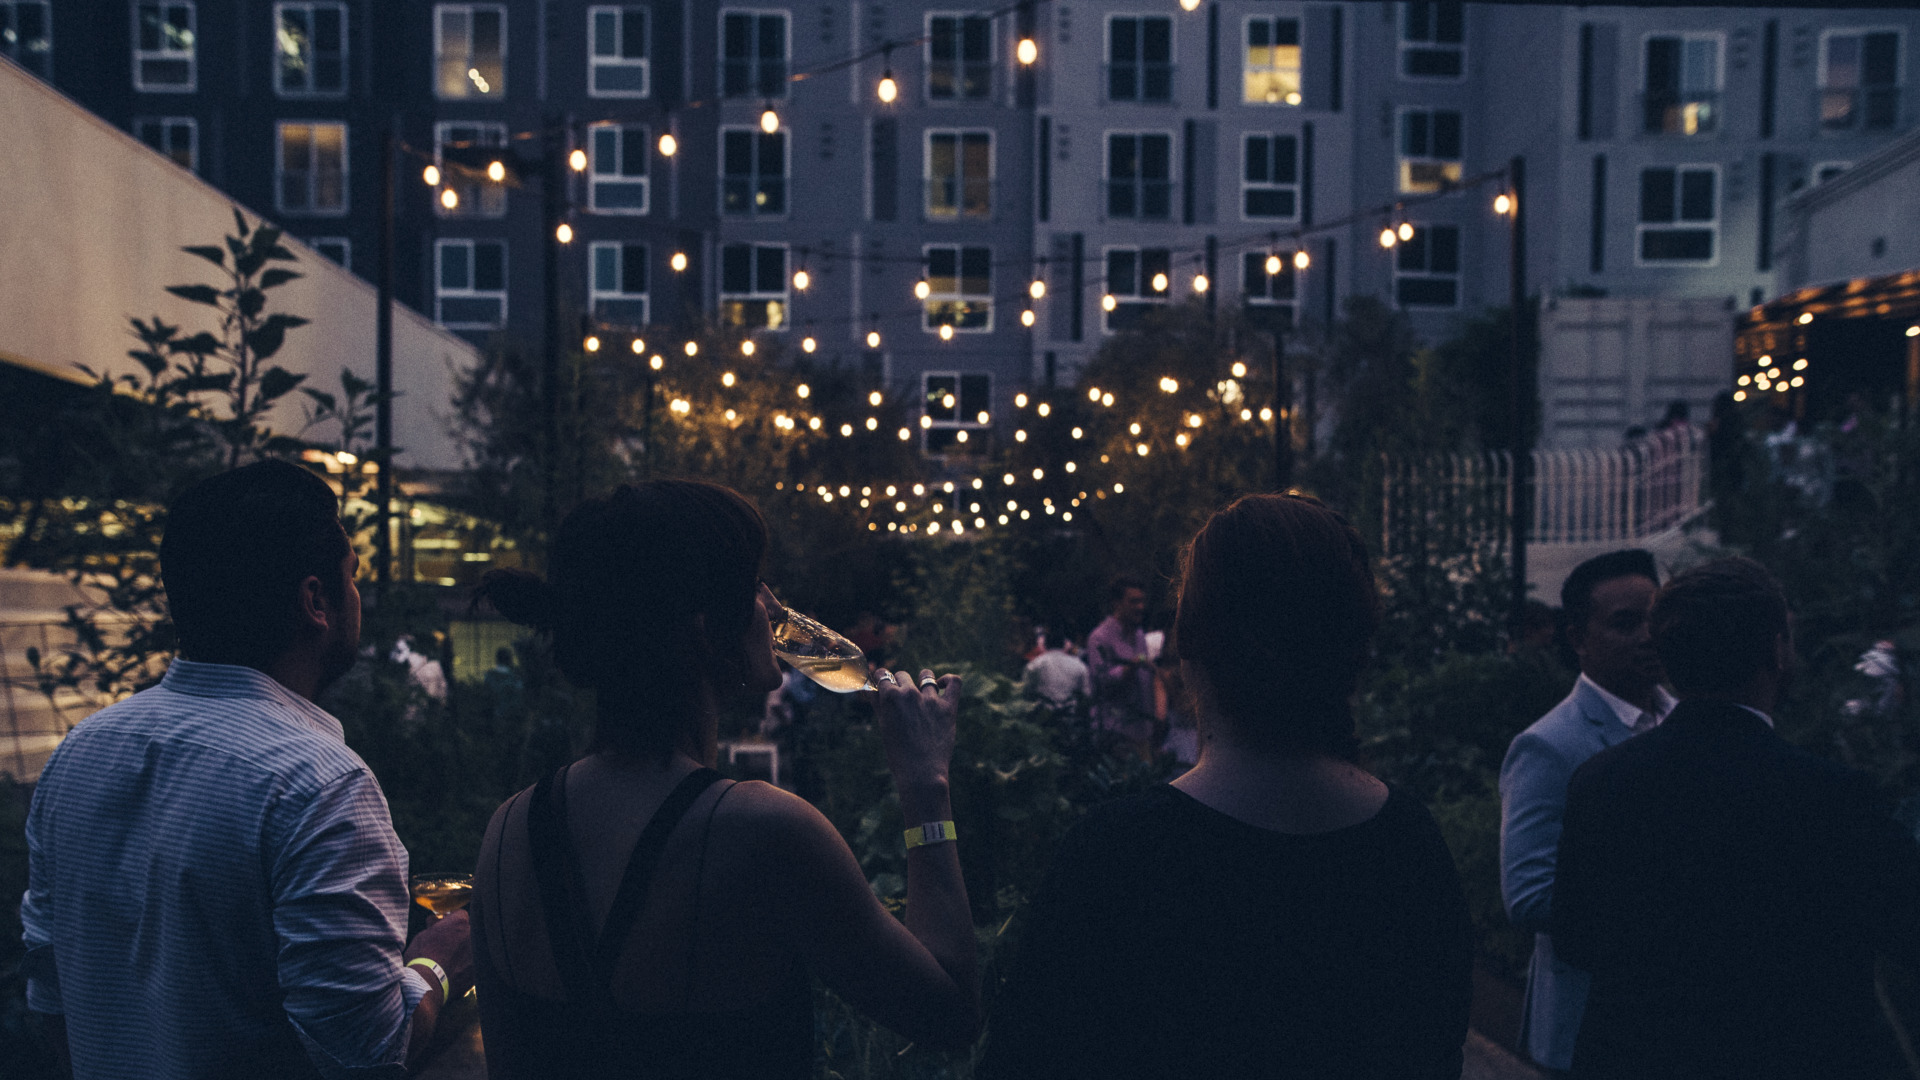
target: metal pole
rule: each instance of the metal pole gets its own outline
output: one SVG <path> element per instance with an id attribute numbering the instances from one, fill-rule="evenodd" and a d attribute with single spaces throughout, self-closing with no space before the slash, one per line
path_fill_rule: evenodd
<path id="1" fill-rule="evenodd" d="M 1285 329 L 1276 327 L 1273 336 L 1274 409 L 1275 441 L 1276 491 L 1283 493 L 1290 489 L 1293 463 L 1290 434 L 1289 409 L 1291 396 L 1287 378 L 1285 359 Z"/>
<path id="2" fill-rule="evenodd" d="M 1514 588 L 1512 598 L 1511 629 L 1516 638 L 1524 624 L 1527 596 L 1527 545 L 1532 509 L 1532 440 L 1528 425 L 1535 382 L 1524 369 L 1524 320 L 1527 310 L 1525 215 L 1527 211 L 1524 157 L 1514 156 L 1508 165 L 1508 178 L 1512 200 L 1510 238 L 1510 338 L 1509 401 L 1512 457 L 1511 470 L 1513 492 L 1510 531 L 1510 549 Z"/>
<path id="3" fill-rule="evenodd" d="M 543 287 L 547 306 L 543 358 L 542 391 L 544 462 L 543 529 L 549 545 L 557 532 L 558 520 L 557 488 L 558 482 L 559 434 L 558 429 L 561 314 L 560 309 L 557 229 L 561 223 L 567 152 L 565 132 L 556 119 L 549 117 L 546 127 L 545 172 L 543 179 L 544 235 L 540 238 L 543 257 Z"/>
<path id="4" fill-rule="evenodd" d="M 395 268 L 396 164 L 398 144 L 397 119 L 389 124 L 383 142 L 382 203 L 383 207 L 378 262 L 378 289 L 376 319 L 376 379 L 375 458 L 378 469 L 376 476 L 376 592 L 383 599 L 392 578 L 391 512 L 393 491 L 392 433 L 392 321 Z"/>

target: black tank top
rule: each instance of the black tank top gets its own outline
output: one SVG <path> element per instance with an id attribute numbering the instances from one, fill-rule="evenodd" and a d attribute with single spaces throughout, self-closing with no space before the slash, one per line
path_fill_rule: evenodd
<path id="1" fill-rule="evenodd" d="M 489 951 L 481 893 L 470 906 L 477 987 L 489 1073 L 493 1080 L 618 1076 L 694 1080 L 799 1080 L 811 1074 L 813 1040 L 810 984 L 800 977 L 773 998 L 750 1008 L 714 1013 L 634 1013 L 616 1007 L 609 989 L 622 951 L 645 904 L 649 884 L 671 833 L 696 799 L 721 777 L 713 769 L 698 769 L 677 785 L 637 839 L 605 924 L 595 935 L 579 861 L 567 823 L 565 785 L 559 773 L 542 780 L 531 792 L 527 818 L 527 838 L 546 927 L 566 999 L 536 997 L 502 976 L 500 960 Z M 698 911 L 688 941 L 697 942 Z M 704 867 L 707 838 L 703 833 L 700 865 Z"/>

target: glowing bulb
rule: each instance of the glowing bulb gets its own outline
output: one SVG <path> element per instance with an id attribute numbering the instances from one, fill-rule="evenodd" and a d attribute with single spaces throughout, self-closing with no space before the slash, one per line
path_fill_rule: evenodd
<path id="1" fill-rule="evenodd" d="M 1073 439 L 1078 440 L 1084 437 L 1084 429 L 1077 426 L 1072 429 L 1071 434 Z"/>
<path id="2" fill-rule="evenodd" d="M 1797 318 L 1796 322 L 1801 325 L 1805 325 L 1810 324 L 1813 320 L 1813 316 L 1811 312 L 1804 312 Z"/>
<path id="3" fill-rule="evenodd" d="M 1035 313 L 1031 310 L 1022 310 L 1021 319 L 1022 325 L 1029 328 L 1035 325 L 1036 319 Z"/>
<path id="4" fill-rule="evenodd" d="M 1235 378 L 1244 378 L 1247 372 L 1247 368 L 1244 362 L 1236 361 L 1231 368 L 1231 372 Z"/>
<path id="5" fill-rule="evenodd" d="M 769 107 L 762 112 L 760 119 L 761 129 L 768 134 L 778 133 L 780 125 L 780 120 L 773 108 Z"/>
<path id="6" fill-rule="evenodd" d="M 1027 432 L 1023 429 L 1016 430 L 1015 435 L 1016 442 L 1023 443 L 1027 440 Z"/>
<path id="7" fill-rule="evenodd" d="M 584 149 L 573 149 L 569 155 L 568 161 L 571 169 L 576 172 L 584 172 L 588 165 L 588 156 Z"/>
<path id="8" fill-rule="evenodd" d="M 877 86 L 877 95 L 882 103 L 891 104 L 898 98 L 898 85 L 890 70 L 884 73 Z"/>
<path id="9" fill-rule="evenodd" d="M 1273 417 L 1273 410 L 1270 408 L 1262 408 L 1259 414 L 1261 421 L 1266 422 L 1272 421 Z"/>
<path id="10" fill-rule="evenodd" d="M 941 401 L 942 407 L 950 410 L 954 408 L 956 404 L 956 397 L 950 393 L 943 395 Z"/>
<path id="11" fill-rule="evenodd" d="M 1805 358 L 1799 358 L 1793 365 L 1793 370 L 1798 371 L 1805 370 L 1809 365 L 1809 361 Z"/>
<path id="12" fill-rule="evenodd" d="M 1264 264 L 1266 274 L 1270 276 L 1277 275 L 1282 272 L 1283 266 L 1281 258 L 1276 254 L 1270 254 L 1266 259 Z"/>
<path id="13" fill-rule="evenodd" d="M 1794 376 L 1791 380 L 1790 385 L 1796 388 L 1803 386 L 1805 381 L 1803 376 Z"/>
<path id="14" fill-rule="evenodd" d="M 1189 440 L 1186 433 L 1178 433 L 1175 439 L 1176 445 L 1183 448 L 1187 446 Z"/>
<path id="15" fill-rule="evenodd" d="M 429 164 L 424 169 L 422 174 L 424 182 L 430 186 L 438 186 L 442 178 L 440 169 L 437 166 Z"/>
<path id="16" fill-rule="evenodd" d="M 1044 418 L 1050 415 L 1051 408 L 1050 404 L 1042 402 L 1037 409 L 1038 415 Z"/>
<path id="17" fill-rule="evenodd" d="M 1034 300 L 1042 299 L 1046 293 L 1046 286 L 1044 281 L 1040 279 L 1034 279 L 1029 286 L 1029 294 Z"/>
<path id="18" fill-rule="evenodd" d="M 1414 232 L 1414 228 L 1410 223 L 1402 222 L 1397 229 L 1397 235 L 1400 240 L 1405 241 L 1409 241 L 1413 238 Z"/>
<path id="19" fill-rule="evenodd" d="M 901 441 L 909 441 L 911 437 L 910 429 L 903 427 L 898 431 L 898 436 Z M 900 509 L 904 509 L 903 505 Z"/>
<path id="20" fill-rule="evenodd" d="M 817 342 L 815 338 L 809 335 L 803 338 L 801 342 L 801 347 L 804 352 L 810 354 L 817 350 Z"/>
<path id="21" fill-rule="evenodd" d="M 840 427 L 840 434 L 844 437 L 850 437 L 853 433 L 852 425 L 844 422 Z"/>
<path id="22" fill-rule="evenodd" d="M 1734 393 L 1733 397 L 1736 402 L 1740 402 L 1746 400 L 1747 395 L 1745 390 L 1739 390 Z"/>
<path id="23" fill-rule="evenodd" d="M 503 162 L 496 160 L 489 163 L 486 172 L 488 179 L 496 183 L 503 182 L 506 176 L 506 171 Z"/>
<path id="24" fill-rule="evenodd" d="M 808 419 L 808 425 L 810 430 L 818 431 L 822 426 L 822 421 L 820 417 L 815 416 Z"/>
<path id="25" fill-rule="evenodd" d="M 914 288 L 914 294 L 916 298 L 924 301 L 929 297 L 931 291 L 929 282 L 923 278 L 917 282 Z"/>
<path id="26" fill-rule="evenodd" d="M 1750 384 L 1751 380 L 1749 376 L 1742 374 L 1736 380 L 1738 385 L 1743 387 Z"/>
<path id="27" fill-rule="evenodd" d="M 441 191 L 440 201 L 444 208 L 451 210 L 456 209 L 459 204 L 459 197 L 456 191 L 451 188 L 446 188 Z"/>
<path id="28" fill-rule="evenodd" d="M 875 390 L 869 393 L 868 398 L 870 406 L 878 407 L 883 400 L 883 396 L 880 391 Z"/>
<path id="29" fill-rule="evenodd" d="M 1144 443 L 1139 443 L 1136 448 L 1138 455 L 1144 458 L 1149 455 L 1149 447 Z"/>
<path id="30" fill-rule="evenodd" d="M 1069 473 L 1073 473 L 1077 471 L 1077 464 L 1072 461 L 1067 461 L 1064 466 L 1065 471 Z"/>
<path id="31" fill-rule="evenodd" d="M 1031 475 L 1034 481 L 1038 481 L 1044 479 L 1044 469 L 1037 467 L 1032 470 Z"/>
<path id="32" fill-rule="evenodd" d="M 1293 261 L 1296 269 L 1304 270 L 1309 268 L 1311 262 L 1309 253 L 1303 249 L 1295 253 Z"/>
<path id="33" fill-rule="evenodd" d="M 919 424 L 922 429 L 930 429 L 932 425 L 932 421 L 931 417 L 927 415 L 923 415 L 919 420 Z"/>
<path id="34" fill-rule="evenodd" d="M 810 274 L 804 268 L 796 271 L 793 277 L 793 285 L 796 290 L 804 291 L 810 286 Z"/>
<path id="35" fill-rule="evenodd" d="M 557 226 L 555 235 L 558 242 L 562 244 L 569 244 L 573 238 L 573 229 L 568 223 L 562 223 Z"/>
<path id="36" fill-rule="evenodd" d="M 955 438 L 957 442 L 964 443 L 968 441 L 968 434 L 966 430 L 961 430 L 955 433 Z"/>
<path id="37" fill-rule="evenodd" d="M 687 269 L 688 262 L 687 255 L 683 252 L 676 252 L 671 256 L 670 263 L 671 269 L 676 272 L 683 272 Z"/>
<path id="38" fill-rule="evenodd" d="M 987 425 L 990 421 L 990 414 L 984 410 L 976 413 L 976 422 L 981 425 Z"/>
<path id="39" fill-rule="evenodd" d="M 684 344 L 683 349 L 686 355 L 690 357 L 697 355 L 698 351 L 698 343 L 694 341 L 690 340 Z"/>
<path id="40" fill-rule="evenodd" d="M 876 349 L 880 347 L 881 343 L 881 334 L 876 330 L 868 332 L 865 339 L 868 348 Z"/>
<path id="41" fill-rule="evenodd" d="M 637 355 L 642 355 L 645 351 L 645 343 L 643 339 L 635 338 L 630 343 L 630 351 Z"/>
<path id="42" fill-rule="evenodd" d="M 1395 231 L 1390 227 L 1382 230 L 1379 236 L 1379 244 L 1384 248 L 1392 248 L 1397 241 Z"/>
<path id="43" fill-rule="evenodd" d="M 1098 402 L 1101 397 L 1101 391 L 1096 387 L 1090 387 L 1088 393 L 1088 397 L 1091 402 Z"/>
<path id="44" fill-rule="evenodd" d="M 737 412 L 733 409 L 726 409 L 723 417 L 729 422 L 733 422 L 737 417 Z"/>
<path id="45" fill-rule="evenodd" d="M 1131 435 L 1138 436 L 1142 433 L 1142 426 L 1137 422 L 1130 424 L 1129 430 Z"/>
<path id="46" fill-rule="evenodd" d="M 599 337 L 590 335 L 586 337 L 583 344 L 586 352 L 598 352 L 601 346 L 601 341 Z"/>
<path id="47" fill-rule="evenodd" d="M 948 341 L 952 340 L 954 333 L 953 327 L 949 324 L 943 324 L 939 327 L 938 336 L 944 341 Z"/>
<path id="48" fill-rule="evenodd" d="M 1025 408 L 1030 400 L 1025 393 L 1017 393 L 1014 399 L 1014 402 L 1017 408 Z"/>
<path id="49" fill-rule="evenodd" d="M 1497 195 L 1493 203 L 1494 213 L 1504 215 L 1512 209 L 1513 203 L 1511 196 L 1504 192 Z"/>
<path id="50" fill-rule="evenodd" d="M 1205 274 L 1196 274 L 1192 283 L 1193 290 L 1198 293 L 1205 293 L 1210 286 L 1210 282 L 1208 278 Z"/>
<path id="51" fill-rule="evenodd" d="M 1003 514 L 998 515 L 997 520 L 998 524 L 1004 526 L 1010 523 L 1008 515 L 1003 513 Z"/>
<path id="52" fill-rule="evenodd" d="M 730 388 L 734 386 L 737 380 L 735 375 L 731 370 L 723 373 L 721 380 L 724 387 Z"/>
<path id="53" fill-rule="evenodd" d="M 1197 10 L 1202 0 L 1180 0 L 1181 7 L 1185 10 L 1191 12 Z"/>
<path id="54" fill-rule="evenodd" d="M 1016 49 L 1016 58 L 1022 65 L 1031 65 L 1037 61 L 1038 51 L 1036 42 L 1031 38 L 1021 38 L 1017 44 Z"/>
<path id="55" fill-rule="evenodd" d="M 1101 399 L 1101 403 L 1103 407 L 1111 407 L 1114 403 L 1114 396 L 1110 393 L 1103 393 Z"/>
<path id="56" fill-rule="evenodd" d="M 663 370 L 664 365 L 664 361 L 662 356 L 656 354 L 650 358 L 649 363 L 650 368 L 655 371 Z"/>
<path id="57" fill-rule="evenodd" d="M 672 134 L 663 134 L 658 141 L 658 149 L 662 156 L 671 157 L 675 155 L 678 149 L 677 140 Z"/>
<path id="58" fill-rule="evenodd" d="M 1166 273 L 1160 272 L 1156 272 L 1151 280 L 1151 287 L 1153 292 L 1165 292 L 1169 286 L 1169 279 Z"/>
<path id="59" fill-rule="evenodd" d="M 1104 310 L 1110 312 L 1114 311 L 1117 306 L 1117 301 L 1114 295 L 1109 293 L 1103 296 L 1101 303 Z"/>
<path id="60" fill-rule="evenodd" d="M 871 417 L 868 417 L 865 422 L 866 430 L 873 431 L 877 430 L 878 423 L 877 418 Z"/>
<path id="61" fill-rule="evenodd" d="M 802 399 L 806 399 L 810 394 L 810 387 L 803 383 L 796 386 L 796 395 Z"/>
<path id="62" fill-rule="evenodd" d="M 1920 325 L 1909 326 L 1905 332 L 1905 336 L 1910 337 L 1920 337 Z"/>

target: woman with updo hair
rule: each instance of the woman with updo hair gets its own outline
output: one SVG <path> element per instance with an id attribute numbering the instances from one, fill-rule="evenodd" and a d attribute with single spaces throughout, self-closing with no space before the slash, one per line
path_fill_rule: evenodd
<path id="1" fill-rule="evenodd" d="M 1350 704 L 1379 615 L 1376 588 L 1363 543 L 1346 520 L 1310 496 L 1260 495 L 1241 499 L 1212 517 L 1184 552 L 1174 637 L 1183 683 L 1199 717 L 1200 762 L 1171 783 L 1097 808 L 1067 834 L 1023 921 L 1010 977 L 994 1006 L 982 1076 L 997 1080 L 1182 1076 L 1458 1080 L 1471 995 L 1471 924 L 1452 858 L 1429 812 L 1414 795 L 1382 782 L 1355 765 L 1356 741 Z"/>
<path id="2" fill-rule="evenodd" d="M 516 795 L 495 813 L 483 841 L 471 907 L 476 975 L 489 1077 L 498 1080 L 538 1077 L 803 1078 L 813 1073 L 812 978 L 817 977 L 852 1005 L 922 1046 L 969 1046 L 980 1025 L 976 946 L 953 834 L 947 782 L 961 681 L 955 676 L 875 671 L 874 709 L 909 831 L 907 910 L 904 925 L 879 903 L 846 843 L 824 817 L 805 801 L 766 783 L 724 781 L 714 769 L 718 706 L 729 697 L 763 697 L 781 683 L 768 620 L 777 603 L 758 577 L 769 536 L 759 512 L 729 488 L 693 481 L 653 481 L 587 501 L 565 517 L 552 546 L 548 579 L 519 571 L 490 571 L 478 591 L 500 614 L 549 636 L 556 663 L 570 682 L 593 693 L 596 725 L 588 755 Z"/>

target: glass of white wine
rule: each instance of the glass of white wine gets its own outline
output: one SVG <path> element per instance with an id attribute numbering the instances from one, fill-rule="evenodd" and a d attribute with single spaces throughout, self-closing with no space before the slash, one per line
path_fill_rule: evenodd
<path id="1" fill-rule="evenodd" d="M 794 668 L 826 689 L 838 693 L 878 689 L 868 678 L 868 663 L 862 650 L 850 640 L 813 619 L 783 606 L 763 585 L 761 597 L 768 611 L 772 632 L 774 653 Z"/>
<path id="2" fill-rule="evenodd" d="M 450 874 L 426 874 L 413 876 L 410 880 L 412 900 L 432 914 L 435 921 L 467 906 L 473 891 L 472 877 L 468 875 Z"/>

